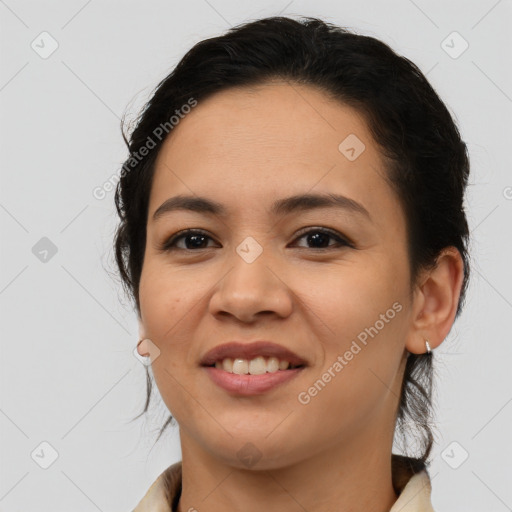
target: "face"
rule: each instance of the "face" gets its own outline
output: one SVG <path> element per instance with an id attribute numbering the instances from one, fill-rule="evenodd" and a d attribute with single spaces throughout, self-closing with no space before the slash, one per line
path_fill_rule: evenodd
<path id="1" fill-rule="evenodd" d="M 260 468 L 276 468 L 302 460 L 322 451 L 357 446 L 369 448 L 393 430 L 403 370 L 405 342 L 410 322 L 410 288 L 404 215 L 395 193 L 385 179 L 384 162 L 364 120 L 356 110 L 333 101 L 312 87 L 275 82 L 254 89 L 240 88 L 216 94 L 198 105 L 175 127 L 158 154 L 150 198 L 144 262 L 140 284 L 141 322 L 144 334 L 160 352 L 152 362 L 154 377 L 165 404 L 178 422 L 185 448 L 242 468 L 246 463 L 240 453 L 248 450 L 258 454 Z M 296 354 L 304 364 L 299 370 L 277 370 L 287 375 L 266 389 L 246 383 L 250 380 L 269 381 L 268 374 L 251 376 L 225 375 L 224 370 L 201 366 L 202 358 L 213 348 L 235 340 L 244 345 L 260 340 L 270 341 Z M 214 202 L 220 209 L 181 206 L 153 215 L 166 201 L 177 196 L 190 196 Z M 219 381 L 241 385 L 238 391 L 221 386 Z M 319 196 L 314 199 L 285 200 L 305 195 Z M 171 239 L 176 233 L 190 229 L 194 232 Z"/>

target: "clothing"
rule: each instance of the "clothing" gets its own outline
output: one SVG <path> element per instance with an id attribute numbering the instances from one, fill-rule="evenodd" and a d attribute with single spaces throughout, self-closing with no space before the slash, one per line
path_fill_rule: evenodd
<path id="1" fill-rule="evenodd" d="M 392 454 L 392 479 L 394 488 L 399 497 L 389 512 L 434 512 L 431 502 L 431 484 L 429 475 L 427 470 L 419 460 L 394 454 Z M 175 512 L 181 493 L 181 484 L 182 470 L 181 461 L 170 466 L 158 476 L 136 507 L 132 512 Z"/>

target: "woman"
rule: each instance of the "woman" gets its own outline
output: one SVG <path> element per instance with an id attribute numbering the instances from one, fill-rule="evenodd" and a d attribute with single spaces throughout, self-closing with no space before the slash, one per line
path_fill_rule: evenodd
<path id="1" fill-rule="evenodd" d="M 116 193 L 116 206 L 121 219 L 115 241 L 117 263 L 138 314 L 142 334 L 137 353 L 150 359 L 155 382 L 171 415 L 160 433 L 175 419 L 179 426 L 182 460 L 163 471 L 134 511 L 306 510 L 313 511 L 431 511 L 429 461 L 433 440 L 431 426 L 432 352 L 444 341 L 461 309 L 468 281 L 468 226 L 462 202 L 469 172 L 467 149 L 447 109 L 417 67 L 374 38 L 357 35 L 314 18 L 275 17 L 253 21 L 195 45 L 158 87 L 143 111 L 128 142 L 129 152 Z M 392 454 L 393 440 L 412 422 L 420 453 L 415 456 Z M 148 375 L 147 412 L 152 381 Z"/>

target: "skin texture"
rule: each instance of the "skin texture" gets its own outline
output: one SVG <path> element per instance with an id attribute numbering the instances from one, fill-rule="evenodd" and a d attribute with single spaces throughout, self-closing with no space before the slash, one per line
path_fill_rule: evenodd
<path id="1" fill-rule="evenodd" d="M 219 93 L 198 104 L 173 130 L 159 152 L 150 198 L 146 250 L 140 285 L 141 333 L 147 340 L 138 345 L 141 356 L 159 350 L 151 366 L 163 400 L 180 425 L 183 467 L 183 489 L 179 510 L 223 511 L 228 510 L 388 511 L 396 499 L 391 480 L 391 450 L 399 395 L 407 353 L 425 353 L 425 338 L 434 350 L 445 338 L 454 320 L 462 279 L 462 261 L 456 249 L 448 248 L 440 257 L 436 269 L 422 276 L 411 293 L 404 214 L 396 195 L 384 177 L 385 163 L 362 116 L 355 109 L 328 99 L 323 92 L 309 86 L 275 82 L 252 88 L 237 88 Z M 212 383 L 199 361 L 214 346 L 231 341 L 270 340 L 289 348 L 307 361 L 309 366 L 290 381 L 259 396 L 235 397 Z M 340 193 L 358 202 L 368 210 L 370 217 L 336 208 L 320 208 L 273 217 L 268 210 L 274 200 L 302 193 Z M 402 308 L 362 348 L 306 405 L 299 402 L 298 394 L 308 390 L 349 348 L 358 335 L 378 321 L 397 302 Z M 153 222 L 152 215 L 165 200 L 180 193 L 204 196 L 223 204 L 228 212 L 222 217 L 187 211 L 173 211 Z M 175 232 L 189 228 L 202 229 L 208 237 L 201 246 L 182 238 L 174 251 L 163 252 L 159 247 Z M 334 237 L 316 243 L 298 232 L 304 228 L 331 228 L 353 243 L 354 247 L 339 245 Z M 339 144 L 352 133 L 365 143 L 365 150 L 352 162 L 338 150 Z M 246 237 L 253 237 L 264 250 L 254 262 L 248 264 L 235 250 Z M 261 458 L 250 469 L 236 453 L 249 442 Z"/>

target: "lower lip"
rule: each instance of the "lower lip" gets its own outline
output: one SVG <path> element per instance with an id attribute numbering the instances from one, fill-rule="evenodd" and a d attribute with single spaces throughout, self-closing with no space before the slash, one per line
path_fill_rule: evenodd
<path id="1" fill-rule="evenodd" d="M 242 375 L 235 374 L 213 367 L 203 367 L 207 372 L 209 376 L 215 384 L 229 392 L 239 395 L 248 396 L 262 394 L 292 379 L 302 371 L 304 367 L 287 370 L 279 370 L 273 373 L 267 373 L 259 375 L 252 375 L 248 374 Z"/>

